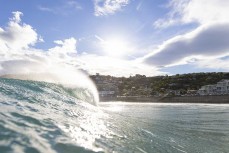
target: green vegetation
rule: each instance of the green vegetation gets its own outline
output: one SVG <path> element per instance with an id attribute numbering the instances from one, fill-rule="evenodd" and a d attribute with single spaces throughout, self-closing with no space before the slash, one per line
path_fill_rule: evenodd
<path id="1" fill-rule="evenodd" d="M 97 86 L 99 91 L 104 90 L 110 90 L 110 86 L 112 86 L 112 90 L 114 90 L 118 96 L 159 96 L 171 93 L 171 94 L 175 94 L 177 92 L 170 92 L 173 91 L 177 91 L 182 95 L 186 94 L 189 91 L 194 90 L 198 90 L 201 86 L 211 84 L 215 84 L 219 81 L 223 79 L 229 79 L 229 73 L 217 73 L 213 72 L 215 73 L 197 73 L 183 74 L 179 74 L 171 76 L 165 75 L 167 76 L 162 76 L 148 77 L 141 75 L 138 74 L 134 76 L 130 76 L 129 78 L 121 77 L 117 77 L 107 76 L 96 74 L 98 75 L 92 75 L 91 77 L 94 81 Z"/>

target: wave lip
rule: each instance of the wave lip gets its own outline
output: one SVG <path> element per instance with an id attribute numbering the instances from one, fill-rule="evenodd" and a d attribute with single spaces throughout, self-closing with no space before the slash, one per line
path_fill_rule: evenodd
<path id="1" fill-rule="evenodd" d="M 85 102 L 95 105 L 99 102 L 99 99 L 98 92 L 93 82 L 84 74 L 77 72 L 72 73 L 68 75 L 64 74 L 65 75 L 58 73 L 33 73 L 25 74 L 21 73 L 17 74 L 5 74 L 0 76 L 2 78 L 25 80 L 35 81 L 44 82 L 56 84 L 64 90 L 65 92 L 74 97 Z"/>

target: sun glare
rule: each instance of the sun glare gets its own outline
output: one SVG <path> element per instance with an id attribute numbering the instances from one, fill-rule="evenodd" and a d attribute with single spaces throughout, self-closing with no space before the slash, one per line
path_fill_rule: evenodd
<path id="1" fill-rule="evenodd" d="M 115 38 L 113 39 L 109 39 L 104 41 L 103 44 L 103 49 L 106 54 L 110 56 L 117 57 L 123 56 L 127 54 L 131 51 L 131 48 L 127 41 L 126 41 L 122 39 Z"/>

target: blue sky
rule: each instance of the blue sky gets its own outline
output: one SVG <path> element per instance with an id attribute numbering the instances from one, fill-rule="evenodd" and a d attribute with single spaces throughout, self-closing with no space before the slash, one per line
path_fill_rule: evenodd
<path id="1" fill-rule="evenodd" d="M 126 76 L 133 75 L 138 73 L 150 76 L 155 75 L 198 72 L 229 71 L 229 35 L 229 20 L 227 17 L 229 14 L 229 3 L 222 0 L 213 0 L 210 2 L 206 0 L 129 0 L 43 0 L 37 1 L 33 0 L 10 0 L 6 1 L 0 1 L 0 49 L 2 73 L 5 73 L 10 66 L 5 66 L 10 61 L 15 68 L 14 61 L 21 60 L 28 64 L 28 61 L 35 61 L 41 65 L 45 64 L 43 59 L 48 59 L 48 61 L 59 61 L 85 71 L 91 74 L 97 73 L 121 76 Z M 39 57 L 35 59 L 34 56 Z"/>

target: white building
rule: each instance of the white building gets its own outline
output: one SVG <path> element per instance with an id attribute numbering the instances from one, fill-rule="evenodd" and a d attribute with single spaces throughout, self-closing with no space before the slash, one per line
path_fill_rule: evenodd
<path id="1" fill-rule="evenodd" d="M 217 83 L 216 87 L 217 89 L 217 93 L 222 94 L 229 94 L 229 80 L 221 80 L 221 81 Z"/>
<path id="2" fill-rule="evenodd" d="M 201 95 L 212 95 L 225 94 L 229 94 L 229 80 L 222 80 L 217 83 L 218 84 L 212 85 L 207 85 L 203 86 L 198 90 L 198 94 Z"/>
<path id="3" fill-rule="evenodd" d="M 204 86 L 203 86 L 199 89 L 197 93 L 199 93 L 201 95 L 214 95 L 215 94 L 217 89 L 216 86 L 217 85 L 206 85 Z"/>
<path id="4" fill-rule="evenodd" d="M 115 91 L 99 91 L 100 98 L 101 97 L 110 97 L 115 96 Z"/>

